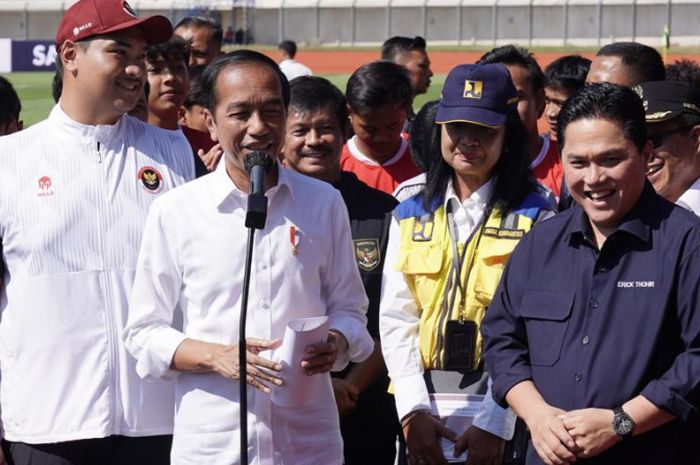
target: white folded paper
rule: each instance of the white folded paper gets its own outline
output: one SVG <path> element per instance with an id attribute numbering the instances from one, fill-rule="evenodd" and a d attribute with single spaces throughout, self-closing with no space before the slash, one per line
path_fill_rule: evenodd
<path id="1" fill-rule="evenodd" d="M 318 344 L 327 340 L 329 323 L 326 316 L 319 317 L 296 319 L 288 322 L 281 347 L 277 351 L 282 368 L 280 376 L 284 382 L 282 386 L 274 387 L 272 391 L 272 402 L 279 406 L 290 407 L 301 407 L 316 399 L 322 398 L 325 391 L 329 389 L 330 381 L 330 373 L 316 374 L 309 377 L 301 366 L 301 361 L 309 356 L 305 349 L 310 345 Z"/>
<path id="2" fill-rule="evenodd" d="M 460 436 L 470 427 L 484 399 L 484 395 L 454 394 L 438 393 L 436 394 L 430 394 L 431 406 L 431 413 L 438 418 L 442 424 Z M 451 441 L 445 438 L 441 438 L 440 443 L 444 457 L 450 462 L 466 462 L 468 451 L 458 457 L 454 457 L 454 452 L 455 444 Z"/>

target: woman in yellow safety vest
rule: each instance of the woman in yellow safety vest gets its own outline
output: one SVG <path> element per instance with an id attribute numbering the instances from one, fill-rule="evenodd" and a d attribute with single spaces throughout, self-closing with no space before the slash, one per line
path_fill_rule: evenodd
<path id="1" fill-rule="evenodd" d="M 391 379 L 411 464 L 428 465 L 463 462 L 465 449 L 470 455 L 470 465 L 500 465 L 505 441 L 513 437 L 515 414 L 495 404 L 488 388 L 488 378 L 483 367 L 479 327 L 499 282 L 504 265 L 521 237 L 539 220 L 550 215 L 551 206 L 538 192 L 537 186 L 530 173 L 526 134 L 517 114 L 517 93 L 506 67 L 500 64 L 458 65 L 448 74 L 436 114 L 429 150 L 443 156 L 432 163 L 426 174 L 426 185 L 422 192 L 402 202 L 394 211 L 384 271 L 380 319 L 382 348 Z M 431 393 L 487 394 L 477 406 L 472 426 L 455 432 L 431 414 Z"/>

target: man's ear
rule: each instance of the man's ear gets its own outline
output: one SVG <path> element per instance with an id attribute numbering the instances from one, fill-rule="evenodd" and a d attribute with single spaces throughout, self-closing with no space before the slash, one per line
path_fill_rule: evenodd
<path id="1" fill-rule="evenodd" d="M 211 140 L 215 142 L 220 142 L 218 136 L 216 132 L 216 125 L 213 114 L 206 107 L 204 111 L 205 119 L 205 123 L 209 132 Z"/>
<path id="2" fill-rule="evenodd" d="M 689 133 L 689 137 L 692 139 L 694 146 L 696 152 L 700 151 L 700 124 L 699 124 L 692 127 Z"/>
<path id="3" fill-rule="evenodd" d="M 70 40 L 66 40 L 61 46 L 60 52 L 58 57 L 62 62 L 64 73 L 68 72 L 75 75 L 77 68 L 77 62 L 78 52 L 79 46 L 74 42 Z"/>
<path id="4" fill-rule="evenodd" d="M 181 106 L 178 110 L 178 124 L 181 126 L 188 126 L 187 121 L 187 111 L 185 107 Z"/>

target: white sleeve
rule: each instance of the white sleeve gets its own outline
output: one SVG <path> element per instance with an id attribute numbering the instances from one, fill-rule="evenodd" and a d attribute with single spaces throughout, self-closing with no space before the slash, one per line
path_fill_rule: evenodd
<path id="1" fill-rule="evenodd" d="M 473 426 L 497 436 L 507 441 L 513 437 L 517 417 L 510 408 L 505 409 L 498 405 L 493 398 L 492 393 L 492 381 L 489 377 L 487 390 L 480 408 L 473 421 Z"/>
<path id="2" fill-rule="evenodd" d="M 339 354 L 332 371 L 340 371 L 351 361 L 357 363 L 364 361 L 370 356 L 374 348 L 374 342 L 367 329 L 367 314 L 368 300 L 361 279 L 354 254 L 349 220 L 346 206 L 338 193 L 334 193 L 334 204 L 332 208 L 331 228 L 332 240 L 331 251 L 327 267 L 324 271 L 322 284 L 329 320 L 329 328 L 336 330 L 343 334 L 348 342 L 348 349 L 346 353 Z"/>
<path id="3" fill-rule="evenodd" d="M 382 344 L 382 351 L 393 387 L 399 419 L 417 409 L 430 409 L 429 394 L 423 376 L 424 369 L 421 358 L 419 340 L 419 328 L 420 316 L 415 299 L 406 282 L 403 273 L 396 269 L 401 244 L 400 227 L 396 218 L 392 218 L 390 229 L 382 281 L 382 294 L 380 306 L 380 333 Z"/>
<path id="4" fill-rule="evenodd" d="M 151 206 L 145 225 L 130 302 L 129 315 L 123 336 L 127 350 L 137 359 L 136 368 L 138 375 L 145 379 L 175 376 L 176 372 L 170 369 L 173 357 L 176 350 L 187 336 L 172 327 L 173 313 L 178 303 L 182 281 L 182 275 L 172 243 L 174 230 L 163 225 L 163 218 L 168 216 L 163 213 L 158 199 Z"/>

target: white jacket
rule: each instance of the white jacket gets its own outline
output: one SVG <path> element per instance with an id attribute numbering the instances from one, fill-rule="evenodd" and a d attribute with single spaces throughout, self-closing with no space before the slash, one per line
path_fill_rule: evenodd
<path id="1" fill-rule="evenodd" d="M 164 131 L 127 116 L 110 126 L 86 126 L 73 121 L 56 105 L 48 119 L 15 134 L 0 138 L 0 230 L 5 268 L 0 299 L 0 405 L 5 438 L 14 442 L 45 443 L 104 437 L 111 435 L 143 436 L 172 433 L 173 386 L 165 381 L 143 383 L 134 370 L 135 361 L 127 353 L 119 337 L 127 318 L 128 303 L 143 227 L 149 206 L 160 193 L 194 178 L 192 150 L 183 135 Z"/>

